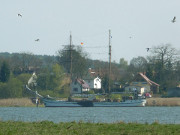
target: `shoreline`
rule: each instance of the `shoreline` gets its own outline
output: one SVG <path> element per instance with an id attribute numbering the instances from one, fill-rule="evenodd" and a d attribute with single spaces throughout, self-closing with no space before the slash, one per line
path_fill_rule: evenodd
<path id="1" fill-rule="evenodd" d="M 32 102 L 33 101 L 29 98 L 13 98 L 9 99 L 0 99 L 0 107 L 36 107 L 36 104 Z M 151 98 L 147 98 L 147 102 L 146 104 L 147 108 L 149 105 L 149 107 L 154 106 L 180 106 L 180 98 L 174 97 L 176 98 L 165 98 L 153 97 Z M 44 107 L 44 105 L 43 104 L 39 104 L 39 107 Z"/>

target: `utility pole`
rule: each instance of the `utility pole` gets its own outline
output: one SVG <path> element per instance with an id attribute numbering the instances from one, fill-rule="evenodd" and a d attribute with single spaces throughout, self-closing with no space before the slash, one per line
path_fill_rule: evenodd
<path id="1" fill-rule="evenodd" d="M 111 87 L 110 89 L 110 84 L 111 70 L 111 30 L 109 30 L 109 74 L 108 87 L 108 91 L 110 95 Z"/>

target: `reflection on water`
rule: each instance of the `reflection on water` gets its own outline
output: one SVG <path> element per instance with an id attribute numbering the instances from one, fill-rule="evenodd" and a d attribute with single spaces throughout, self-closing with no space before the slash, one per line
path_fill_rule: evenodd
<path id="1" fill-rule="evenodd" d="M 22 121 L 42 121 L 46 120 L 55 122 L 56 123 L 63 122 L 80 121 L 97 123 L 98 122 L 113 123 L 123 121 L 127 123 L 129 122 L 146 123 L 152 123 L 156 121 L 166 124 L 168 123 L 173 124 L 180 124 L 180 117 L 178 117 L 178 116 L 180 112 L 180 107 L 84 107 L 70 108 L 66 107 L 62 108 L 44 108 L 38 107 L 40 108 L 32 107 L 0 107 L 0 120 L 7 121 L 7 120 Z"/>

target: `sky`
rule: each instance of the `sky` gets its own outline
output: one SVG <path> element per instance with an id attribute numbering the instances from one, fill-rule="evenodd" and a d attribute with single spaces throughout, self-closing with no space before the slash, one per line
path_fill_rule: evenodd
<path id="1" fill-rule="evenodd" d="M 25 52 L 29 52 L 34 54 L 49 55 L 57 55 L 58 50 L 63 49 L 64 45 L 69 45 L 70 32 L 72 35 L 72 41 L 73 45 L 80 45 L 83 41 L 83 50 L 89 54 L 89 58 L 99 60 L 108 61 L 109 31 L 111 29 L 112 61 L 119 62 L 120 58 L 123 58 L 129 62 L 133 58 L 140 56 L 147 57 L 145 56 L 151 55 L 145 49 L 164 44 L 170 44 L 175 48 L 179 50 L 180 48 L 180 7 L 180 0 L 0 0 L 0 52 L 18 53 Z M 176 15 L 176 22 L 174 23 L 170 22 Z M 19 13 L 23 16 L 18 16 Z M 34 40 L 39 39 L 39 42 Z"/>

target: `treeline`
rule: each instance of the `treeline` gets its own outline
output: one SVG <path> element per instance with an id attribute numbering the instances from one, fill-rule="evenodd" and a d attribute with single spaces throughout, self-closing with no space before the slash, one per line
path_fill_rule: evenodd
<path id="1" fill-rule="evenodd" d="M 97 60 L 91 60 L 88 53 L 84 52 L 84 50 L 79 46 L 70 48 L 70 46 L 65 46 L 64 49 L 58 51 L 57 56 L 39 55 L 35 55 L 31 53 L 0 53 L 0 98 L 25 97 L 31 95 L 24 89 L 24 85 L 27 84 L 28 80 L 31 76 L 34 71 L 37 75 L 37 85 L 32 87 L 32 89 L 36 90 L 43 95 L 49 95 L 58 97 L 60 96 L 67 97 L 70 93 L 70 71 L 72 70 L 72 78 L 84 78 L 88 73 L 88 69 L 90 68 L 97 73 L 98 76 L 102 78 L 102 87 L 103 91 L 108 91 L 108 86 L 110 85 L 112 91 L 122 91 L 124 86 L 127 86 L 133 79 L 135 75 L 139 72 L 143 72 L 148 78 L 157 83 L 160 84 L 160 89 L 159 93 L 165 94 L 168 88 L 177 87 L 180 83 L 180 62 L 178 50 L 177 50 L 168 44 L 151 47 L 147 53 L 149 54 L 146 58 L 141 56 L 134 58 L 129 62 L 123 58 L 120 58 L 119 62 L 112 62 L 111 69 L 110 83 L 109 85 L 108 66 L 108 62 Z M 71 63 L 70 58 L 72 58 L 72 69 L 70 65 Z M 70 52 L 72 55 L 71 57 Z"/>

